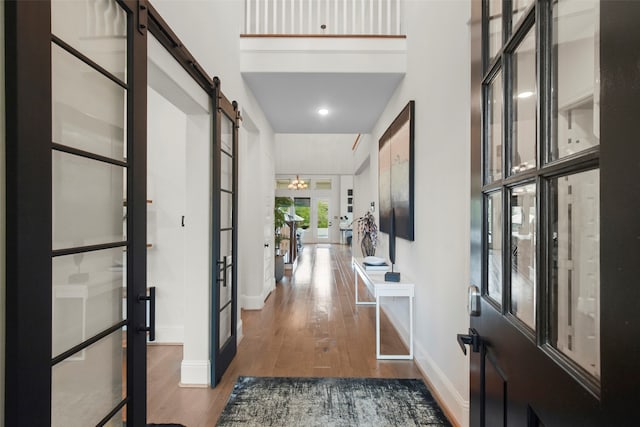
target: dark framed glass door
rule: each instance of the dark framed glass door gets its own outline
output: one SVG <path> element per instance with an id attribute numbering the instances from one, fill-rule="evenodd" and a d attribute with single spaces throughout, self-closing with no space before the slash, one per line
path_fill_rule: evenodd
<path id="1" fill-rule="evenodd" d="M 214 133 L 215 137 L 213 167 L 214 211 L 213 220 L 214 227 L 213 250 L 216 275 L 213 286 L 212 297 L 211 356 L 212 360 L 211 377 L 211 386 L 215 387 L 236 354 L 237 338 L 237 250 L 238 164 L 238 127 L 239 113 L 235 102 L 231 103 L 220 91 L 218 83 L 216 100 Z"/>
<path id="2" fill-rule="evenodd" d="M 471 344 L 471 426 L 525 425 L 564 426 L 631 425 L 640 396 L 632 387 L 640 377 L 633 365 L 640 355 L 635 339 L 640 333 L 636 279 L 640 271 L 636 260 L 639 254 L 637 213 L 640 206 L 640 188 L 627 169 L 637 169 L 638 145 L 627 142 L 640 136 L 636 122 L 640 106 L 640 87 L 636 86 L 640 39 L 640 6 L 637 2 L 588 0 L 518 1 L 487 0 L 472 3 L 472 99 L 477 101 L 472 108 L 471 173 L 472 200 L 470 301 L 477 299 L 479 310 L 471 312 L 471 330 L 458 337 L 461 344 Z"/>
<path id="3" fill-rule="evenodd" d="M 138 1 L 55 1 L 47 2 L 7 2 L 8 66 L 7 72 L 8 140 L 8 181 L 7 292 L 7 385 L 6 425 L 145 425 L 146 415 L 146 173 L 146 28 L 140 25 L 146 17 Z"/>

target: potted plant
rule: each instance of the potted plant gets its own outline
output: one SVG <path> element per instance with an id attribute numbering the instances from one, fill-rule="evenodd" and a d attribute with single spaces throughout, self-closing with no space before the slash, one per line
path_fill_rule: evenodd
<path id="1" fill-rule="evenodd" d="M 295 203 L 291 197 L 275 197 L 274 210 L 274 225 L 275 257 L 274 274 L 276 282 L 281 280 L 284 275 L 284 258 L 280 250 L 280 245 L 282 241 L 287 239 L 282 236 L 281 229 L 286 223 L 285 216 L 286 210 Z"/>
<path id="2" fill-rule="evenodd" d="M 356 220 L 358 227 L 358 236 L 361 240 L 360 243 L 363 256 L 374 256 L 377 245 L 377 235 L 378 229 L 375 220 L 375 218 L 371 212 L 367 212 L 366 214 Z"/>

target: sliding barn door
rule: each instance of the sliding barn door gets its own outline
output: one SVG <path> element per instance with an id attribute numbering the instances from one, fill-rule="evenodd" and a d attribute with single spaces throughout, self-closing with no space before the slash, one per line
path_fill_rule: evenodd
<path id="1" fill-rule="evenodd" d="M 215 115 L 215 134 L 213 178 L 214 198 L 213 220 L 214 226 L 214 262 L 216 274 L 213 282 L 212 303 L 212 343 L 211 357 L 212 361 L 211 378 L 211 386 L 215 387 L 236 354 L 237 336 L 237 231 L 238 217 L 237 213 L 238 201 L 238 125 L 239 115 L 236 102 L 230 103 L 219 90 L 219 85 L 217 91 Z"/>
<path id="2" fill-rule="evenodd" d="M 6 1 L 8 69 L 7 124 L 8 199 L 7 284 L 7 376 L 6 425 L 19 426 L 101 426 L 144 425 L 146 417 L 146 246 L 146 35 L 144 2 L 107 0 L 65 1 Z"/>

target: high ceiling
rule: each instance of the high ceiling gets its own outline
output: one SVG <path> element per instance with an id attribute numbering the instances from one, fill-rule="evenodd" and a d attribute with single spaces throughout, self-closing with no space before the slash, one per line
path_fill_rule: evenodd
<path id="1" fill-rule="evenodd" d="M 247 72 L 242 74 L 257 99 L 275 133 L 368 133 L 372 129 L 402 78 L 403 74 L 395 73 L 259 73 Z M 322 116 L 317 111 L 322 108 L 328 109 L 328 114 Z"/>

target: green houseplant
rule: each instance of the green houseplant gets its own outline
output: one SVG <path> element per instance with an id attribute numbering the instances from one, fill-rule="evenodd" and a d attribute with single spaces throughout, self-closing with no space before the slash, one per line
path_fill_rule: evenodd
<path id="1" fill-rule="evenodd" d="M 280 281 L 284 274 L 284 259 L 282 254 L 280 254 L 280 245 L 283 239 L 285 240 L 281 233 L 281 228 L 286 224 L 285 217 L 286 210 L 295 203 L 291 197 L 275 197 L 274 210 L 274 241 L 275 245 L 274 249 L 275 253 L 274 261 L 275 259 L 274 272 L 275 280 Z"/>

